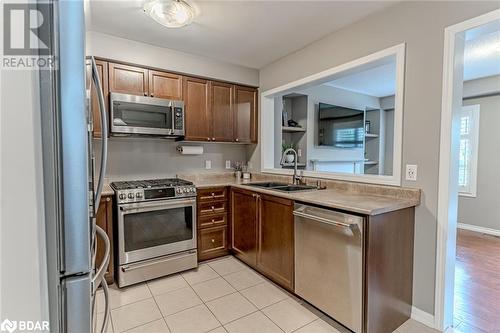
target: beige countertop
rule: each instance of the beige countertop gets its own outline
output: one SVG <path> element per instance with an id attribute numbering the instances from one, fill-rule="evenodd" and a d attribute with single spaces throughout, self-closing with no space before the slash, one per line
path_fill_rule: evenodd
<path id="1" fill-rule="evenodd" d="M 238 180 L 233 177 L 206 177 L 198 176 L 190 179 L 198 188 L 202 188 L 222 186 L 230 186 L 285 198 L 306 203 L 316 204 L 330 208 L 343 210 L 368 215 L 375 215 L 406 208 L 416 206 L 420 204 L 420 195 L 413 197 L 409 196 L 400 198 L 394 196 L 383 195 L 379 195 L 371 193 L 365 193 L 339 189 L 329 188 L 322 190 L 315 190 L 290 193 L 250 186 L 247 183 L 267 181 L 265 179 L 243 180 Z M 186 180 L 190 176 L 183 175 Z M 382 186 L 380 192 L 386 189 Z M 272 181 L 277 181 L 273 178 Z"/>
<path id="2" fill-rule="evenodd" d="M 105 182 L 103 185 L 102 196 L 107 196 L 114 195 L 115 193 L 113 189 L 110 186 L 108 182 Z"/>

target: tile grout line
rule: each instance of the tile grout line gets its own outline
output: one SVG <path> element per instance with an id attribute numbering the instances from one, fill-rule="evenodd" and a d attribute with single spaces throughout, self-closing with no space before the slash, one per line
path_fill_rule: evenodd
<path id="1" fill-rule="evenodd" d="M 181 275 L 181 276 L 186 282 L 192 290 L 200 299 L 202 303 L 209 311 L 216 320 L 220 325 L 221 326 L 223 326 L 219 319 L 217 318 L 210 308 L 206 305 L 205 301 L 201 298 L 199 294 L 197 293 L 196 292 L 185 278 Z M 217 273 L 215 274 L 219 274 L 219 273 L 214 270 Z M 211 331 L 209 330 L 210 331 L 205 331 L 207 332 Z M 211 329 L 212 330 L 216 328 Z M 206 280 L 209 281 L 211 280 Z"/>

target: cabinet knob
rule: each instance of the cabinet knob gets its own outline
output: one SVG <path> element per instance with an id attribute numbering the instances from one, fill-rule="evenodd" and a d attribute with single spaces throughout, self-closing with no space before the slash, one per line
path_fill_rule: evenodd
<path id="1" fill-rule="evenodd" d="M 111 200 L 108 196 L 106 199 L 107 203 L 108 202 Z"/>
<path id="2" fill-rule="evenodd" d="M 237 142 L 239 142 L 239 139 L 237 138 L 234 140 Z"/>
<path id="3" fill-rule="evenodd" d="M 212 219 L 212 223 L 215 223 L 215 219 Z"/>
<path id="4" fill-rule="evenodd" d="M 213 206 L 211 208 L 213 212 L 215 209 L 215 207 Z"/>
<path id="5" fill-rule="evenodd" d="M 210 141 L 210 138 L 208 136 L 207 141 Z"/>
<path id="6" fill-rule="evenodd" d="M 147 94 L 148 93 L 144 92 L 144 96 L 147 96 Z"/>
<path id="7" fill-rule="evenodd" d="M 212 141 L 215 141 L 215 137 L 214 138 L 213 136 Z"/>
<path id="8" fill-rule="evenodd" d="M 154 97 L 154 94 L 152 93 L 149 95 L 152 97 Z"/>
<path id="9" fill-rule="evenodd" d="M 211 239 L 211 242 L 214 243 L 215 243 L 215 239 Z"/>
<path id="10" fill-rule="evenodd" d="M 213 192 L 211 194 L 213 198 L 215 195 L 215 193 Z"/>

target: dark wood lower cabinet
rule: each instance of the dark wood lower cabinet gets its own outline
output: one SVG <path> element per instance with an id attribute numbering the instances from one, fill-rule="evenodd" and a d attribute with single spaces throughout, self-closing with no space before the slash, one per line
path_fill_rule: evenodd
<path id="1" fill-rule="evenodd" d="M 259 195 L 259 213 L 257 268 L 272 280 L 293 292 L 294 287 L 294 221 L 293 217 L 294 201 L 267 195 Z"/>
<path id="2" fill-rule="evenodd" d="M 228 226 L 227 191 L 225 187 L 217 187 L 198 190 L 197 203 L 197 232 L 198 260 L 201 261 L 227 255 L 229 238 Z"/>
<path id="3" fill-rule="evenodd" d="M 384 333 L 393 331 L 410 318 L 412 305 L 413 283 L 414 220 L 415 211 L 413 207 L 378 215 L 367 217 L 365 236 L 365 281 L 364 294 L 365 316 L 363 333 Z"/>
<path id="4" fill-rule="evenodd" d="M 294 236 L 293 201 L 273 196 L 260 194 L 250 191 L 238 189 L 232 189 L 231 193 L 232 211 L 231 225 L 232 235 L 232 249 L 235 256 L 262 273 L 272 280 L 288 290 L 293 291 L 294 285 Z"/>
<path id="5" fill-rule="evenodd" d="M 258 216 L 257 196 L 254 192 L 238 189 L 232 189 L 231 192 L 231 246 L 236 257 L 253 267 L 256 267 L 257 261 L 257 238 Z"/>
<path id="6" fill-rule="evenodd" d="M 105 278 L 108 284 L 112 284 L 114 281 L 114 267 L 113 244 L 113 204 L 112 195 L 108 195 L 101 197 L 99 208 L 97 214 L 96 220 L 96 224 L 104 230 L 107 234 L 110 240 L 110 259 L 108 268 L 106 273 Z M 97 268 L 102 262 L 104 255 L 104 242 L 98 237 L 97 245 L 96 264 Z"/>

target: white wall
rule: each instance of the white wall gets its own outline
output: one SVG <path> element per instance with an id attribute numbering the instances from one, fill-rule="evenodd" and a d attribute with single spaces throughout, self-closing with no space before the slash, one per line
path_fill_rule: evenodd
<path id="1" fill-rule="evenodd" d="M 108 165 L 106 176 L 109 180 L 117 180 L 122 179 L 126 180 L 168 177 L 173 177 L 178 173 L 193 173 L 203 171 L 222 171 L 225 167 L 225 160 L 238 161 L 247 161 L 245 145 L 209 143 L 204 144 L 176 142 L 172 140 L 144 138 L 112 138 L 109 140 L 108 153 Z M 202 145 L 205 152 L 201 155 L 180 155 L 176 150 L 177 145 Z M 205 160 L 212 160 L 212 170 L 205 170 Z M 100 140 L 94 139 L 96 151 L 100 150 Z"/>
<path id="2" fill-rule="evenodd" d="M 500 3 L 471 1 L 433 2 L 405 1 L 374 14 L 358 22 L 331 34 L 261 69 L 260 74 L 260 89 L 264 91 L 339 65 L 401 43 L 406 43 L 406 61 L 403 134 L 403 155 L 402 168 L 407 164 L 418 164 L 418 181 L 414 182 L 403 180 L 402 185 L 416 187 L 423 189 L 422 203 L 416 210 L 413 305 L 426 312 L 434 314 L 434 295 L 436 258 L 437 206 L 437 195 L 440 122 L 442 90 L 444 31 L 446 27 L 499 8 Z M 260 167 L 260 145 L 248 152 L 252 154 L 252 166 L 256 168 Z"/>
<path id="3" fill-rule="evenodd" d="M 38 79 L 35 71 L 25 70 L 1 70 L 1 92 L 0 135 L 1 157 L 0 258 L 0 320 L 7 318 L 11 320 L 48 320 L 48 299 L 45 248 L 45 234 L 43 212 L 43 185 L 41 151 L 40 117 L 38 99 Z"/>
<path id="4" fill-rule="evenodd" d="M 500 193 L 498 190 L 498 184 L 500 184 L 500 158 L 498 146 L 500 142 L 500 133 L 499 129 L 500 121 L 500 95 L 495 96 L 470 99 L 464 100 L 464 105 L 480 105 L 479 146 L 477 177 L 477 197 L 473 198 L 460 196 L 458 203 L 458 222 L 500 231 L 500 217 L 497 209 L 500 203 Z M 495 77 L 464 82 L 464 92 L 470 95 L 476 95 L 492 92 L 492 88 L 497 87 L 500 94 L 500 76 Z"/>
<path id="5" fill-rule="evenodd" d="M 223 170 L 225 160 L 238 161 L 247 161 L 245 145 L 225 144 L 204 144 L 205 154 L 196 156 L 180 156 L 175 150 L 176 146 L 183 143 L 177 143 L 171 140 L 144 138 L 111 138 L 109 146 L 109 154 L 107 178 L 112 179 L 138 179 L 146 177 L 173 176 L 178 172 L 185 171 L 196 172 L 204 169 L 205 165 L 204 160 L 211 159 L 213 170 Z M 87 54 L 117 60 L 163 69 L 255 86 L 259 85 L 258 76 L 258 70 L 221 62 L 208 58 L 142 43 L 95 32 L 87 32 Z M 99 140 L 95 140 L 97 150 L 99 147 Z"/>
<path id="6" fill-rule="evenodd" d="M 259 74 L 258 70 L 219 61 L 196 55 L 142 43 L 92 31 L 88 31 L 86 36 L 87 40 L 87 55 L 91 55 L 163 69 L 200 76 L 228 81 L 255 86 L 259 86 Z"/>

